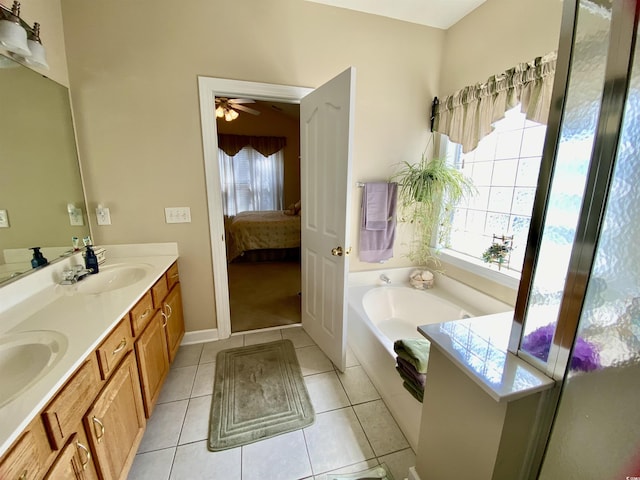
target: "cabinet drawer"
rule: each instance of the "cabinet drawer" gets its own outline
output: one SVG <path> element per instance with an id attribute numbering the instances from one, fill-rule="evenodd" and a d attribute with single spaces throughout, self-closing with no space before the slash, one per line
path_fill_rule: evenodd
<path id="1" fill-rule="evenodd" d="M 178 265 L 176 261 L 168 270 L 166 274 L 168 290 L 170 291 L 177 282 L 178 284 L 179 278 Z"/>
<path id="2" fill-rule="evenodd" d="M 15 480 L 22 479 L 27 480 L 40 479 L 45 474 L 46 468 L 47 454 L 51 453 L 43 425 L 38 417 L 30 425 L 22 436 L 0 463 L 0 479 L 5 480 Z"/>
<path id="3" fill-rule="evenodd" d="M 153 311 L 154 310 L 152 296 L 150 291 L 148 291 L 135 306 L 131 309 L 130 314 L 132 333 L 134 337 L 140 334 L 151 319 Z"/>
<path id="4" fill-rule="evenodd" d="M 133 341 L 127 320 L 123 319 L 120 323 L 96 350 L 100 369 L 101 379 L 106 380 L 122 359 L 133 347 Z"/>
<path id="5" fill-rule="evenodd" d="M 52 448 L 58 450 L 63 447 L 66 442 L 75 431 L 76 426 L 95 398 L 102 385 L 96 358 L 91 354 L 88 360 L 84 363 L 44 410 L 42 416 Z"/>
<path id="6" fill-rule="evenodd" d="M 151 290 L 152 294 L 153 304 L 154 309 L 158 309 L 162 307 L 162 303 L 167 294 L 169 290 L 167 283 L 167 276 L 163 275 L 154 285 Z"/>

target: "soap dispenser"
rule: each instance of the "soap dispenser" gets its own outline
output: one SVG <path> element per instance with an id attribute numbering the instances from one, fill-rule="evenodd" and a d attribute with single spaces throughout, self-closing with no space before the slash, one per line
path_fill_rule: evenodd
<path id="1" fill-rule="evenodd" d="M 97 257 L 94 251 L 92 246 L 88 245 L 86 246 L 85 261 L 85 268 L 90 269 L 92 274 L 96 274 L 99 270 Z"/>
<path id="2" fill-rule="evenodd" d="M 32 268 L 37 268 L 41 266 L 49 264 L 48 263 L 48 261 L 43 255 L 40 251 L 40 247 L 32 247 L 29 249 L 33 250 L 33 257 L 31 261 Z"/>

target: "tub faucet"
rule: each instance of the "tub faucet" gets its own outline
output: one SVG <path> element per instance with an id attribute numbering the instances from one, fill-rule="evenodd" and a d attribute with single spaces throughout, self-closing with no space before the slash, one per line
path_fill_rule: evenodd
<path id="1" fill-rule="evenodd" d="M 391 279 L 384 273 L 382 273 L 379 278 L 386 284 L 390 284 L 391 283 Z"/>

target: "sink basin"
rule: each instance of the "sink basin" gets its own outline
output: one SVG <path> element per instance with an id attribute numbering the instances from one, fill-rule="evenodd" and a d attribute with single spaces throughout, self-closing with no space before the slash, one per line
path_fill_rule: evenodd
<path id="1" fill-rule="evenodd" d="M 7 404 L 29 388 L 43 376 L 61 359 L 67 348 L 67 337 L 58 332 L 43 330 L 37 330 L 0 335 L 0 378 L 2 382 L 2 388 L 0 388 L 0 408 Z"/>
<path id="2" fill-rule="evenodd" d="M 100 268 L 97 274 L 87 276 L 86 278 L 77 283 L 72 286 L 73 293 L 90 294 L 98 294 L 115 290 L 131 285 L 143 279 L 150 270 L 151 266 L 144 264 L 116 264 Z"/>

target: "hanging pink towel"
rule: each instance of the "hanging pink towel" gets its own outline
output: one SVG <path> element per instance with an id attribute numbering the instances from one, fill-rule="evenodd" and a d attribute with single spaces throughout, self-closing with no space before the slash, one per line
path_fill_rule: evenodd
<path id="1" fill-rule="evenodd" d="M 363 192 L 361 215 L 360 244 L 359 255 L 360 260 L 371 263 L 381 263 L 393 257 L 393 248 L 395 237 L 397 198 L 397 183 L 377 183 L 366 183 Z"/>

